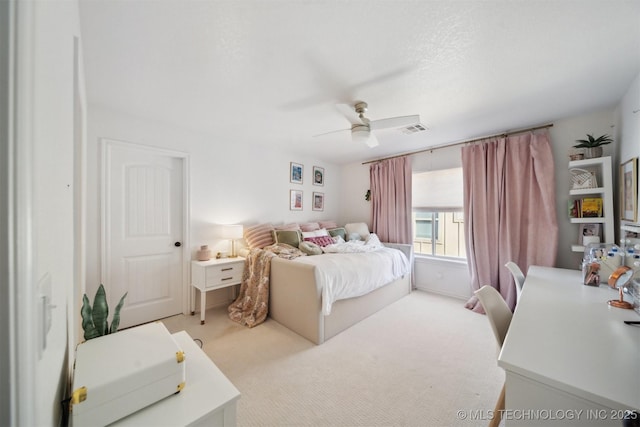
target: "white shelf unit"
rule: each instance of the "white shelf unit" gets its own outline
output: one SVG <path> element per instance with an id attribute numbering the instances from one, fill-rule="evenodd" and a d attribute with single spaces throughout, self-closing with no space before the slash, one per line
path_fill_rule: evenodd
<path id="1" fill-rule="evenodd" d="M 615 243 L 614 229 L 613 190 L 612 175 L 611 156 L 603 157 L 572 161 L 569 162 L 569 169 L 578 168 L 592 171 L 596 177 L 598 187 L 585 189 L 571 189 L 569 192 L 570 200 L 574 200 L 590 196 L 603 198 L 603 216 L 595 218 L 570 218 L 570 222 L 575 224 L 594 223 L 598 223 L 602 224 L 602 230 L 601 243 Z M 578 230 L 576 230 L 576 242 L 570 246 L 573 252 L 584 252 L 584 247 L 582 242 L 578 241 Z"/>

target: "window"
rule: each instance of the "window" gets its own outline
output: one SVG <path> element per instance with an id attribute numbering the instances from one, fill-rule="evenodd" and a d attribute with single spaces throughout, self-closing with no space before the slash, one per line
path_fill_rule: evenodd
<path id="1" fill-rule="evenodd" d="M 414 173 L 412 184 L 413 211 L 412 215 L 414 239 L 414 252 L 418 254 L 442 257 L 466 258 L 464 235 L 464 222 L 462 206 L 462 168 L 456 168 L 434 171 Z"/>

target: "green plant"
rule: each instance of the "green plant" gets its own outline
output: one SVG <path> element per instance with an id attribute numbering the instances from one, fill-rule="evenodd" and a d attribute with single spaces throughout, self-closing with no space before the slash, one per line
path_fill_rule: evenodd
<path id="1" fill-rule="evenodd" d="M 591 134 L 587 134 L 588 139 L 576 140 L 579 144 L 572 146 L 575 148 L 590 148 L 597 147 L 608 144 L 612 143 L 613 139 L 608 135 L 603 135 L 595 139 Z"/>
<path id="2" fill-rule="evenodd" d="M 122 296 L 115 309 L 110 328 L 108 322 L 108 318 L 109 310 L 104 287 L 101 283 L 95 295 L 92 307 L 86 293 L 83 297 L 83 304 L 81 309 L 82 325 L 84 332 L 84 338 L 87 340 L 112 333 L 116 333 L 120 322 L 120 311 L 124 303 L 127 292 Z"/>

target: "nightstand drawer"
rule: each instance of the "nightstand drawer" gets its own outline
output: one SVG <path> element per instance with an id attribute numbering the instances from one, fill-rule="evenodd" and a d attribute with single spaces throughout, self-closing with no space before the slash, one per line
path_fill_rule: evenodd
<path id="1" fill-rule="evenodd" d="M 228 284 L 241 282 L 244 264 L 242 261 L 237 263 L 231 263 L 207 267 L 206 272 L 205 286 L 208 288 L 215 287 Z"/>

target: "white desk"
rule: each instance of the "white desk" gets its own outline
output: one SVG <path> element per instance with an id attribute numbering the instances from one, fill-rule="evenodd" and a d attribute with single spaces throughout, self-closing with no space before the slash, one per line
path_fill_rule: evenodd
<path id="1" fill-rule="evenodd" d="M 533 266 L 528 271 L 523 290 L 497 363 L 506 371 L 506 404 L 505 421 L 507 425 L 574 425 L 621 426 L 622 422 L 617 417 L 627 409 L 640 409 L 640 327 L 625 325 L 622 320 L 640 320 L 637 312 L 607 306 L 607 300 L 618 298 L 618 293 L 610 288 L 583 286 L 580 271 Z"/>
<path id="2" fill-rule="evenodd" d="M 117 421 L 113 426 L 206 426 L 236 426 L 236 404 L 241 394 L 235 387 L 206 355 L 185 331 L 181 331 L 172 335 L 185 354 L 186 372 L 186 386 L 180 393 L 168 397 L 156 403 Z"/>

